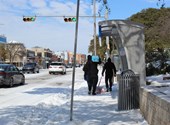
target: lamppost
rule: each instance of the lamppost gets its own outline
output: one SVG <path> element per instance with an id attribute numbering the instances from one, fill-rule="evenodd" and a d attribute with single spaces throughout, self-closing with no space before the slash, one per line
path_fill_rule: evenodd
<path id="1" fill-rule="evenodd" d="M 106 52 L 107 50 L 106 58 L 108 59 L 110 56 L 110 51 L 109 53 L 110 49 L 109 38 L 110 37 L 106 36 L 106 42 L 107 48 Z M 106 8 L 105 13 L 105 19 L 107 22 L 108 18 L 108 8 Z M 107 2 L 107 0 L 105 0 L 104 4 L 108 3 Z"/>
<path id="2" fill-rule="evenodd" d="M 97 52 L 96 47 L 96 0 L 93 0 L 93 9 L 94 23 L 94 54 L 95 56 Z M 106 39 L 107 49 L 107 59 L 110 55 L 109 50 L 110 49 L 109 42 L 109 38 L 107 35 Z M 108 7 L 106 6 L 105 16 L 105 20 L 108 20 Z M 106 5 L 107 5 L 107 0 L 103 0 L 103 4 Z"/>
<path id="3" fill-rule="evenodd" d="M 93 0 L 93 9 L 94 23 L 94 55 L 96 55 L 96 0 Z"/>

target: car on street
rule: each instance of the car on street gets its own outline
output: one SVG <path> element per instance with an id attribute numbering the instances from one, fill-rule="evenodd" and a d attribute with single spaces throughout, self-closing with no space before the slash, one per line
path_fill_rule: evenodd
<path id="1" fill-rule="evenodd" d="M 34 73 L 39 73 L 39 70 L 40 68 L 38 64 L 33 62 L 28 62 L 30 63 L 26 63 L 22 68 L 22 72 L 25 73 L 31 73 L 29 72 Z"/>
<path id="2" fill-rule="evenodd" d="M 66 67 L 64 63 L 62 62 L 52 62 L 49 66 L 49 74 L 53 74 L 52 73 L 54 74 L 57 73 L 66 74 Z"/>
<path id="3" fill-rule="evenodd" d="M 76 64 L 76 67 L 80 67 L 81 65 L 80 64 Z"/>
<path id="4" fill-rule="evenodd" d="M 66 64 L 66 68 L 72 68 L 73 66 L 73 65 L 69 63 L 70 64 Z"/>
<path id="5" fill-rule="evenodd" d="M 6 85 L 10 87 L 11 87 L 15 84 L 25 84 L 25 77 L 24 75 L 15 65 L 11 64 L 0 64 L 0 85 Z"/>

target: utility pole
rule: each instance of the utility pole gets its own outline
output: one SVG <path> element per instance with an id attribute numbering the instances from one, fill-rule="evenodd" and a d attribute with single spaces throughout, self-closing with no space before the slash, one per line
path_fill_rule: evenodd
<path id="1" fill-rule="evenodd" d="M 94 22 L 94 55 L 96 55 L 96 0 L 93 0 L 93 7 L 95 8 L 93 8 Z"/>
<path id="2" fill-rule="evenodd" d="M 108 59 L 110 56 L 110 49 L 109 38 L 110 37 L 106 36 L 106 41 L 107 49 L 106 58 Z M 108 18 L 108 8 L 106 8 L 105 15 L 105 19 L 107 22 Z"/>

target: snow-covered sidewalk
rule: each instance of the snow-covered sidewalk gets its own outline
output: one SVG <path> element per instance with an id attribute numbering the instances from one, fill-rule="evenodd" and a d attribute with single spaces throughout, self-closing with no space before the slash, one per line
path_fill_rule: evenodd
<path id="1" fill-rule="evenodd" d="M 116 83 L 114 84 L 112 92 L 105 92 L 101 94 L 95 95 L 87 95 L 87 83 L 83 80 L 83 76 L 84 75 L 80 74 L 81 78 L 76 79 L 75 86 L 74 96 L 73 111 L 73 119 L 74 120 L 70 121 L 70 113 L 71 91 L 71 86 L 67 87 L 59 87 L 49 86 L 43 94 L 52 93 L 50 97 L 45 99 L 37 105 L 29 106 L 31 105 L 26 105 L 14 107 L 10 107 L 2 109 L 0 109 L 0 125 L 148 125 L 141 115 L 139 110 L 121 111 L 117 111 L 117 95 L 118 87 Z M 101 86 L 105 87 L 104 82 L 104 77 L 101 82 Z M 18 102 L 13 102 L 16 103 Z"/>
<path id="2" fill-rule="evenodd" d="M 104 93 L 93 96 L 94 95 L 88 95 L 87 92 L 87 87 L 86 83 L 81 83 L 84 85 L 79 85 L 75 86 L 78 88 L 75 90 L 74 105 L 74 111 L 73 120 L 74 124 L 72 125 L 148 125 L 146 121 L 144 120 L 139 111 L 140 110 L 121 111 L 117 111 L 118 105 L 117 93 L 118 89 L 117 85 L 116 83 L 113 87 L 112 86 L 113 90 L 112 92 L 104 92 Z M 104 89 L 105 88 L 104 83 L 104 79 L 103 77 L 101 87 L 102 85 Z"/>

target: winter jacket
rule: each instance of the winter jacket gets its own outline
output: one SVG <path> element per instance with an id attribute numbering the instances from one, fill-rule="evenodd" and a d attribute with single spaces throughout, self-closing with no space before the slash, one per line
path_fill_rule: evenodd
<path id="1" fill-rule="evenodd" d="M 116 67 L 115 67 L 114 63 L 112 63 L 110 58 L 108 58 L 108 62 L 105 63 L 102 71 L 102 76 L 104 73 L 105 72 L 105 74 L 107 77 L 113 77 L 113 70 L 115 75 L 116 74 Z M 106 72 L 105 71 L 106 71 Z"/>
<path id="2" fill-rule="evenodd" d="M 97 64 L 91 61 L 89 61 L 84 65 L 83 70 L 84 71 L 86 75 L 88 75 L 89 78 L 93 77 L 97 77 L 98 73 Z"/>
<path id="3" fill-rule="evenodd" d="M 83 70 L 85 73 L 86 74 L 87 74 L 89 78 L 99 77 L 98 76 L 98 72 L 97 65 L 101 62 L 97 63 L 91 61 L 91 56 L 88 56 L 88 60 L 85 65 L 84 64 Z"/>

